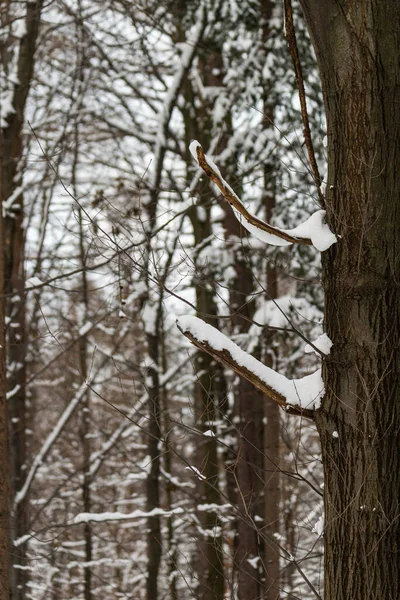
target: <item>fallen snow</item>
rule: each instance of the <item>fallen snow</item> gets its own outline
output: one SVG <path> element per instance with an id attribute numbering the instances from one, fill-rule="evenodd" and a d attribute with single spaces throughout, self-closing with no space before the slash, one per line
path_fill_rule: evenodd
<path id="1" fill-rule="evenodd" d="M 22 536 L 14 541 L 13 544 L 16 548 L 17 547 L 24 544 L 31 539 L 32 535 L 30 534 L 26 534 Z"/>
<path id="2" fill-rule="evenodd" d="M 319 210 L 314 213 L 303 223 L 293 229 L 287 229 L 275 228 L 295 238 L 309 238 L 315 248 L 321 252 L 326 250 L 337 241 L 337 237 L 332 233 L 328 226 L 324 221 L 324 219 L 327 211 Z M 234 214 L 243 227 L 260 240 L 268 244 L 276 246 L 287 246 L 292 245 L 292 243 L 276 235 L 267 232 L 254 225 L 249 223 L 236 209 L 232 207 Z"/>
<path id="3" fill-rule="evenodd" d="M 201 145 L 197 140 L 193 140 L 190 144 L 189 146 L 189 150 L 196 162 L 198 162 L 197 152 L 197 148 L 200 147 L 201 147 Z"/>
<path id="4" fill-rule="evenodd" d="M 21 385 L 19 384 L 17 384 L 13 389 L 6 393 L 6 398 L 7 400 L 10 399 L 18 393 L 21 388 Z"/>
<path id="5" fill-rule="evenodd" d="M 337 238 L 335 234 L 332 233 L 329 227 L 325 222 L 326 210 L 319 210 L 314 213 L 303 223 L 291 230 L 286 230 L 286 232 L 296 237 L 310 238 L 315 248 L 322 252 L 326 250 L 335 243 L 337 242 Z"/>
<path id="6" fill-rule="evenodd" d="M 89 321 L 79 329 L 79 336 L 85 336 L 93 327 L 93 323 Z"/>
<path id="7" fill-rule="evenodd" d="M 12 214 L 12 209 L 14 204 L 20 197 L 24 189 L 23 186 L 18 186 L 14 191 L 7 199 L 3 201 L 2 209 L 3 215 L 5 218 L 8 214 Z M 18 206 L 14 206 L 15 209 Z"/>
<path id="8" fill-rule="evenodd" d="M 230 354 L 236 363 L 253 373 L 268 386 L 283 396 L 288 404 L 309 409 L 318 409 L 325 391 L 320 368 L 312 374 L 299 379 L 290 380 L 265 365 L 243 350 L 223 334 L 213 327 L 197 317 L 191 316 L 182 316 L 176 321 L 183 332 L 189 332 L 198 342 L 206 342 L 215 350 L 220 351 L 225 350 Z"/>
<path id="9" fill-rule="evenodd" d="M 149 301 L 145 305 L 142 314 L 143 323 L 146 334 L 151 335 L 156 335 L 157 321 L 157 306 Z"/>
<path id="10" fill-rule="evenodd" d="M 260 556 L 259 558 L 258 556 L 253 558 L 247 559 L 247 561 L 250 565 L 251 566 L 255 569 L 259 568 L 258 567 L 258 563 L 260 560 Z"/>

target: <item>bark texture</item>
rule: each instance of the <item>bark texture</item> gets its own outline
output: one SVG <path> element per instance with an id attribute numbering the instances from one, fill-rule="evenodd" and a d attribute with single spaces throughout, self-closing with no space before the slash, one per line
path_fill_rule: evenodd
<path id="1" fill-rule="evenodd" d="M 341 238 L 323 257 L 323 277 L 326 301 L 325 316 L 326 330 L 333 342 L 332 353 L 324 368 L 326 395 L 322 408 L 317 415 L 317 424 L 321 438 L 325 479 L 325 600 L 394 600 L 400 597 L 399 556 L 400 523 L 399 514 L 400 483 L 400 180 L 397 170 L 400 159 L 400 124 L 399 101 L 400 79 L 400 4 L 395 0 L 328 0 L 303 0 L 302 4 L 318 57 L 327 115 L 329 172 L 326 201 L 330 225 Z"/>

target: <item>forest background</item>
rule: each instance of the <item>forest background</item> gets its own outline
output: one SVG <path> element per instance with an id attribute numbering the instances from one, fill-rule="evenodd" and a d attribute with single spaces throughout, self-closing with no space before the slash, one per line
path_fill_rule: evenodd
<path id="1" fill-rule="evenodd" d="M 325 121 L 314 55 L 298 5 L 292 4 L 319 180 L 307 152 L 294 66 L 286 40 L 282 4 L 273 0 L 164 2 L 142 1 L 1 1 L 1 193 L 3 210 L 2 243 L 5 249 L 3 305 L 7 354 L 7 394 L 10 457 L 9 468 L 11 519 L 1 544 L 11 543 L 11 589 L 15 600 L 142 598 L 147 600 L 316 598 L 322 592 L 322 477 L 319 445 L 314 425 L 307 415 L 288 416 L 276 403 L 187 342 L 175 325 L 177 317 L 195 313 L 268 365 L 290 377 L 314 373 L 321 359 L 309 342 L 321 335 L 323 313 L 319 253 L 310 245 L 268 246 L 248 234 L 188 151 L 193 138 L 198 140 L 251 213 L 281 228 L 292 229 L 317 210 L 325 172 Z M 3 460 L 2 482 L 8 478 Z"/>

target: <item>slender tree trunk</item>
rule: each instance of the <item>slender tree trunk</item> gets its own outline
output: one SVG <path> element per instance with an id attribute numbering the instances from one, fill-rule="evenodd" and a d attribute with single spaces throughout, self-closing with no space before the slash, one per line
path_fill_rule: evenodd
<path id="1" fill-rule="evenodd" d="M 74 125 L 74 148 L 72 170 L 72 184 L 73 196 L 78 203 L 77 214 L 79 233 L 79 256 L 81 271 L 81 293 L 80 298 L 83 315 L 82 323 L 84 327 L 90 320 L 89 293 L 89 284 L 87 276 L 87 253 L 85 239 L 84 214 L 80 205 L 79 188 L 77 177 L 81 139 L 80 135 L 78 115 Z M 89 387 L 87 387 L 81 402 L 79 414 L 79 434 L 82 452 L 82 494 L 83 512 L 88 513 L 92 511 L 90 465 L 91 445 L 90 440 L 91 396 Z M 87 41 L 84 33 L 81 2 L 78 0 L 79 18 L 76 23 L 77 55 L 77 91 L 79 99 L 77 110 L 77 116 L 82 107 L 85 90 L 85 73 L 86 61 L 85 50 Z M 85 522 L 83 527 L 85 555 L 84 578 L 84 600 L 92 600 L 93 596 L 92 587 L 92 570 L 93 550 L 92 527 L 91 522 Z M 82 384 L 85 385 L 88 380 L 90 359 L 88 353 L 88 338 L 86 333 L 79 338 L 79 361 L 80 373 L 83 380 Z"/>
<path id="2" fill-rule="evenodd" d="M 90 391 L 88 387 L 81 402 L 80 419 L 80 435 L 82 451 L 82 489 L 83 511 L 90 514 L 92 508 L 91 495 L 90 458 L 91 451 L 90 438 Z M 85 559 L 86 565 L 84 568 L 84 600 L 92 600 L 92 568 L 90 564 L 93 558 L 92 526 L 88 521 L 84 526 Z M 85 267 L 86 267 L 85 248 L 83 234 L 82 212 L 79 208 L 78 215 L 79 222 L 80 250 L 80 255 L 82 270 L 82 299 L 84 311 L 84 325 L 89 320 L 89 307 L 88 284 Z M 79 352 L 80 370 L 82 378 L 85 383 L 88 379 L 89 373 L 88 365 L 89 365 L 87 334 L 80 337 L 79 346 Z"/>
<path id="3" fill-rule="evenodd" d="M 198 593 L 199 600 L 223 600 L 225 585 L 223 539 L 222 523 L 215 511 L 200 511 L 198 517 L 205 534 L 200 544 L 200 551 L 196 561 L 196 568 L 199 582 Z M 223 367 L 209 356 L 199 352 L 195 359 L 196 382 L 195 387 L 195 410 L 196 422 L 202 432 L 211 431 L 216 434 L 216 421 L 220 419 L 226 400 L 226 385 Z M 220 488 L 220 462 L 218 456 L 218 442 L 215 436 L 208 436 L 196 441 L 198 445 L 197 460 L 198 468 L 206 479 L 198 481 L 198 493 L 203 504 L 214 505 L 221 503 Z M 187 103 L 191 108 L 184 113 L 185 124 L 186 148 L 193 139 L 202 139 L 206 145 L 212 141 L 212 112 L 215 99 L 201 99 L 201 106 L 197 108 L 195 96 L 189 81 L 184 90 Z M 215 277 L 210 264 L 196 258 L 195 290 L 196 296 L 196 307 L 199 317 L 215 326 L 217 322 L 217 308 L 214 283 Z M 201 245 L 203 258 L 210 242 L 213 231 L 208 187 L 201 183 L 196 193 L 201 208 L 193 207 L 190 216 L 193 228 L 195 248 Z M 222 86 L 221 49 L 209 38 L 199 53 L 199 74 L 205 87 Z M 193 171 L 192 156 L 187 152 L 188 181 Z M 196 120 L 191 111 L 196 108 Z"/>
<path id="4" fill-rule="evenodd" d="M 215 361 L 202 353 L 197 353 L 195 362 L 196 366 L 195 402 L 196 416 L 201 432 L 212 431 L 215 436 L 206 436 L 198 441 L 198 458 L 199 468 L 205 480 L 199 482 L 198 487 L 202 502 L 208 505 L 217 505 L 221 503 L 219 488 L 219 464 L 217 451 L 216 422 L 219 417 L 219 408 L 223 389 L 221 385 L 224 381 L 223 368 Z M 205 511 L 199 517 L 206 535 L 200 546 L 199 575 L 199 600 L 222 600 L 224 596 L 224 570 L 222 525 L 218 516 L 215 511 Z M 208 289 L 208 283 L 196 285 L 197 309 L 200 316 L 217 314 L 213 291 Z"/>
<path id="5" fill-rule="evenodd" d="M 323 256 L 323 278 L 325 293 L 325 327 L 334 345 L 324 368 L 326 395 L 321 409 L 317 414 L 317 424 L 321 439 L 325 481 L 325 600 L 333 600 L 394 600 L 400 597 L 400 562 L 399 558 L 400 512 L 400 228 L 400 123 L 399 100 L 400 78 L 400 4 L 395 0 L 344 0 L 302 0 L 303 6 L 318 58 L 327 113 L 329 170 L 326 200 L 330 226 L 341 238 Z"/>
<path id="6" fill-rule="evenodd" d="M 0 600 L 9 600 L 9 559 L 10 555 L 9 546 L 9 466 L 8 421 L 6 392 L 7 388 L 6 381 L 5 332 L 5 302 L 4 293 L 5 289 L 4 280 L 4 243 L 3 222 L 0 218 L 0 458 L 1 456 L 0 465 Z M 0 185 L 2 181 L 0 178 Z"/>
<path id="7" fill-rule="evenodd" d="M 22 224 L 22 217 L 23 213 L 21 196 L 20 201 L 21 207 L 13 219 L 6 219 L 5 221 L 12 250 L 8 267 L 8 280 L 6 286 L 6 292 L 15 294 L 12 302 L 8 302 L 7 313 L 10 325 L 7 334 L 7 360 L 8 368 L 7 387 L 10 395 L 8 403 L 9 423 L 10 467 L 10 502 L 12 506 L 11 540 L 17 539 L 29 531 L 29 507 L 28 496 L 18 503 L 14 505 L 14 499 L 18 491 L 22 488 L 26 471 L 26 367 L 27 343 L 26 337 L 24 285 L 25 277 L 23 270 L 24 230 Z M 11 573 L 11 580 L 14 600 L 24 599 L 25 595 L 28 572 L 26 568 L 26 546 L 22 545 L 13 549 L 12 555 L 14 568 Z"/>
<path id="8" fill-rule="evenodd" d="M 264 497 L 264 531 L 266 535 L 264 557 L 265 579 L 264 600 L 280 600 L 280 572 L 279 551 L 273 540 L 274 536 L 279 533 L 281 516 L 280 463 L 280 445 L 281 441 L 280 428 L 280 408 L 269 396 L 264 396 L 264 464 L 265 474 Z M 267 264 L 267 287 L 269 298 L 278 298 L 276 269 L 273 265 Z M 264 362 L 267 366 L 274 367 L 271 355 L 266 354 Z M 270 353 L 273 345 L 269 335 L 266 345 Z M 266 222 L 271 222 L 269 215 Z"/>
<path id="9" fill-rule="evenodd" d="M 3 285 L 0 289 L 7 293 L 16 293 L 15 297 L 3 309 L 2 318 L 6 313 L 14 325 L 9 330 L 7 345 L 7 357 L 10 369 L 7 387 L 10 393 L 8 405 L 9 420 L 10 468 L 10 502 L 12 506 L 16 493 L 22 487 L 26 457 L 26 340 L 23 260 L 24 249 L 23 206 L 23 196 L 22 191 L 15 199 L 3 221 L 2 227 L 3 235 L 1 247 L 4 256 Z M 43 0 L 26 3 L 25 32 L 15 50 L 18 54 L 17 61 L 17 78 L 12 97 L 13 111 L 6 118 L 0 134 L 0 182 L 1 202 L 3 206 L 7 199 L 16 194 L 22 183 L 22 175 L 20 171 L 23 146 L 22 131 L 25 107 L 34 71 L 34 59 Z M 27 578 L 25 544 L 11 552 L 11 587 L 13 600 L 21 600 L 25 598 Z M 9 534 L 12 541 L 28 532 L 28 499 L 26 498 L 12 509 Z M 0 341 L 4 355 L 6 345 Z M 1 460 L 6 461 L 6 452 Z M 4 327 L 3 319 L 0 328 Z"/>
<path id="10" fill-rule="evenodd" d="M 269 396 L 264 396 L 264 465 L 265 473 L 264 496 L 264 531 L 266 535 L 264 555 L 265 583 L 263 600 L 280 600 L 280 566 L 278 546 L 273 542 L 274 536 L 280 532 L 281 502 L 280 447 L 281 440 L 280 423 L 281 418 L 279 406 Z M 264 202 L 266 222 L 271 224 L 275 205 L 275 167 L 274 160 L 271 156 L 270 160 L 264 167 Z M 271 0 L 261 0 L 262 22 L 262 37 L 265 50 L 271 33 L 270 22 L 274 6 Z M 277 270 L 271 258 L 267 263 L 267 270 L 266 277 L 268 300 L 277 299 L 279 295 Z M 271 90 L 264 87 L 263 94 L 263 102 L 264 116 L 263 125 L 266 130 L 274 128 L 274 108 L 269 97 Z M 264 344 L 263 351 L 265 364 L 273 368 L 273 336 L 265 334 L 262 338 Z"/>
<path id="11" fill-rule="evenodd" d="M 234 417 L 237 433 L 237 455 L 235 469 L 237 496 L 236 500 L 242 514 L 237 523 L 234 563 L 238 588 L 237 592 L 239 600 L 251 600 L 263 598 L 263 577 L 264 549 L 262 541 L 256 530 L 264 514 L 263 498 L 264 478 L 264 441 L 263 436 L 264 396 L 247 381 L 241 378 L 236 382 L 234 392 L 235 398 Z M 249 300 L 254 289 L 249 249 L 246 257 L 246 235 L 229 207 L 225 207 L 225 218 L 224 222 L 228 249 L 234 254 L 233 264 L 237 275 L 230 283 L 230 309 L 236 333 L 246 333 L 250 325 L 250 320 L 254 313 L 254 302 Z M 243 240 L 239 247 L 237 243 L 238 238 Z M 254 521 L 254 517 L 258 517 L 259 521 Z"/>
<path id="12" fill-rule="evenodd" d="M 167 549 L 168 557 L 168 570 L 169 592 L 170 600 L 178 600 L 177 584 L 178 572 L 177 568 L 178 556 L 174 528 L 174 517 L 172 516 L 167 519 L 167 539 L 168 545 Z M 169 405 L 168 391 L 163 387 L 163 420 L 165 445 L 165 449 L 163 455 L 165 472 L 172 477 L 172 459 L 168 434 L 170 430 Z M 166 510 L 171 510 L 173 507 L 173 485 L 169 477 L 165 483 Z M 166 373 L 165 347 L 163 344 L 163 372 Z"/>
<path id="13" fill-rule="evenodd" d="M 196 380 L 195 387 L 195 413 L 197 425 L 202 432 L 212 431 L 215 436 L 205 436 L 198 441 L 197 465 L 205 479 L 198 481 L 198 493 L 202 504 L 217 505 L 221 503 L 219 487 L 219 472 L 220 468 L 217 451 L 216 422 L 220 417 L 220 411 L 226 396 L 225 381 L 223 367 L 209 356 L 200 352 L 196 354 L 195 363 Z M 205 534 L 201 541 L 197 567 L 199 582 L 198 597 L 202 600 L 224 600 L 224 569 L 222 525 L 216 511 L 202 511 L 198 516 Z M 214 277 L 207 264 L 196 264 L 196 274 L 195 279 L 196 307 L 200 317 L 214 325 L 217 321 L 217 308 L 215 300 Z M 196 207 L 192 212 L 191 217 L 196 247 L 203 244 L 205 240 L 210 240 L 212 229 L 210 209 L 206 196 L 199 192 L 199 198 L 206 198 L 203 208 L 205 218 L 199 219 Z"/>
<path id="14" fill-rule="evenodd" d="M 149 417 L 147 426 L 148 434 L 148 450 L 151 463 L 150 472 L 146 481 L 147 511 L 150 512 L 160 507 L 160 454 L 159 441 L 162 435 L 161 424 L 161 404 L 159 376 L 159 347 L 160 339 L 156 334 L 148 333 L 147 338 L 149 356 L 151 363 L 147 371 L 147 377 L 150 382 L 148 386 L 149 400 Z M 147 518 L 147 552 L 148 556 L 147 571 L 147 600 L 158 600 L 158 577 L 161 561 L 162 550 L 161 527 L 160 518 L 157 514 Z M 156 332 L 160 329 L 155 324 Z"/>

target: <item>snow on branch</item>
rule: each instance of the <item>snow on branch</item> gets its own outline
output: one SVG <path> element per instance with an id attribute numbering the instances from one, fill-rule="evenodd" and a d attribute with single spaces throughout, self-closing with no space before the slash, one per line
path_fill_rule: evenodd
<path id="1" fill-rule="evenodd" d="M 313 419 L 313 411 L 318 409 L 325 391 L 320 368 L 312 374 L 299 379 L 290 380 L 265 365 L 243 350 L 218 330 L 197 317 L 191 316 L 184 316 L 177 319 L 177 325 L 180 330 L 194 345 L 243 377 L 276 402 L 289 413 L 301 415 Z"/>
<path id="2" fill-rule="evenodd" d="M 278 246 L 294 244 L 312 245 L 321 252 L 326 250 L 338 240 L 330 230 L 328 225 L 324 222 L 326 211 L 320 209 L 314 213 L 303 223 L 291 230 L 284 230 L 273 226 L 253 215 L 247 210 L 239 198 L 223 178 L 218 168 L 209 157 L 207 157 L 201 145 L 196 140 L 189 145 L 191 153 L 205 173 L 217 187 L 225 199 L 230 205 L 236 217 L 245 228 L 263 242 Z"/>

